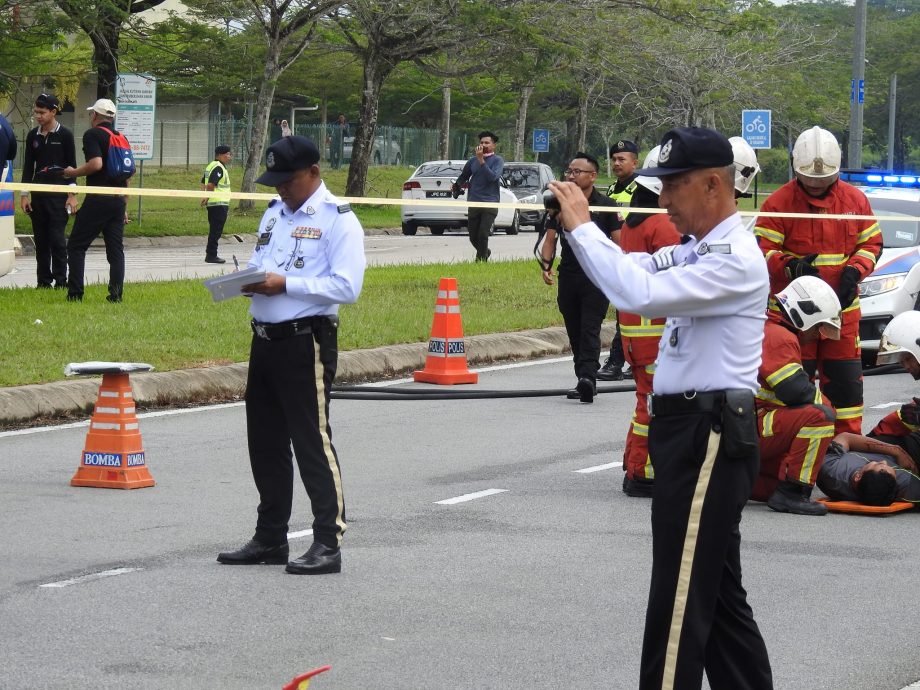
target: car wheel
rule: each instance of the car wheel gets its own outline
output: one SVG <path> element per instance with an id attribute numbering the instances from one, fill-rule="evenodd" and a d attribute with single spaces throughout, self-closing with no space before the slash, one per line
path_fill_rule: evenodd
<path id="1" fill-rule="evenodd" d="M 505 231 L 507 235 L 517 235 L 520 230 L 520 221 L 519 212 L 515 211 L 512 221 L 511 226 L 507 227 Z"/>
<path id="2" fill-rule="evenodd" d="M 443 227 L 430 227 L 430 231 L 432 235 L 438 236 L 442 236 L 445 232 L 445 228 Z"/>
<path id="3" fill-rule="evenodd" d="M 406 222 L 402 222 L 402 235 L 413 236 L 417 234 L 418 226 L 413 223 Z"/>
<path id="4" fill-rule="evenodd" d="M 381 159 L 379 151 L 375 152 L 374 151 L 373 159 L 373 163 L 376 165 L 380 165 L 381 161 Z"/>

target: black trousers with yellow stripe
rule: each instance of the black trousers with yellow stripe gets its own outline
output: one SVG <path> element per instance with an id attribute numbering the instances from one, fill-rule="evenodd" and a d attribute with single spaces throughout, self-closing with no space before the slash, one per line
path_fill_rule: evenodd
<path id="1" fill-rule="evenodd" d="M 344 501 L 338 459 L 332 443 L 329 420 L 329 395 L 337 366 L 337 329 L 331 321 L 316 319 L 325 325 L 314 326 L 313 333 L 275 340 L 266 340 L 253 335 L 245 400 L 250 461 L 253 475 L 260 498 L 255 540 L 272 545 L 286 543 L 293 496 L 293 474 L 292 449 L 312 507 L 314 540 L 331 547 L 338 547 L 346 527 Z"/>
<path id="2" fill-rule="evenodd" d="M 649 431 L 649 449 L 656 475 L 652 507 L 653 565 L 641 663 L 640 690 L 695 690 L 701 687 L 704 668 L 712 690 L 767 690 L 773 687 L 768 655 L 741 582 L 740 529 L 741 512 L 751 492 L 758 470 L 758 456 L 732 460 L 725 455 L 722 435 L 713 430 L 713 415 L 705 411 L 652 418 Z"/>

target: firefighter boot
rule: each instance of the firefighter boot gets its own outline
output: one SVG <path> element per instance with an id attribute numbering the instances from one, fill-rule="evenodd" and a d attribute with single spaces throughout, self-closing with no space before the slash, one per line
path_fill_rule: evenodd
<path id="1" fill-rule="evenodd" d="M 813 486 L 794 481 L 781 481 L 766 503 L 774 511 L 803 515 L 816 516 L 823 516 L 829 511 L 824 504 L 809 500 Z"/>

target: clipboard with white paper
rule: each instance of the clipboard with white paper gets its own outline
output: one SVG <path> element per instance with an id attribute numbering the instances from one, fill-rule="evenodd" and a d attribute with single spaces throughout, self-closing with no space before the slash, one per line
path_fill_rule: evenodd
<path id="1" fill-rule="evenodd" d="M 263 282 L 267 275 L 264 270 L 253 268 L 248 268 L 205 280 L 203 284 L 211 293 L 214 302 L 218 302 L 237 297 L 243 296 L 242 287 L 250 284 Z"/>

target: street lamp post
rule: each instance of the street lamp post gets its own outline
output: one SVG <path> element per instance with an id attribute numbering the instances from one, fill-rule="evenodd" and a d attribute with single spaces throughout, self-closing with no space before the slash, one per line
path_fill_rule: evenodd
<path id="1" fill-rule="evenodd" d="M 855 0 L 855 21 L 854 46 L 852 67 L 853 79 L 851 85 L 851 105 L 848 150 L 848 167 L 852 169 L 862 168 L 863 114 L 864 86 L 865 82 L 865 57 L 867 4 L 866 0 Z"/>

